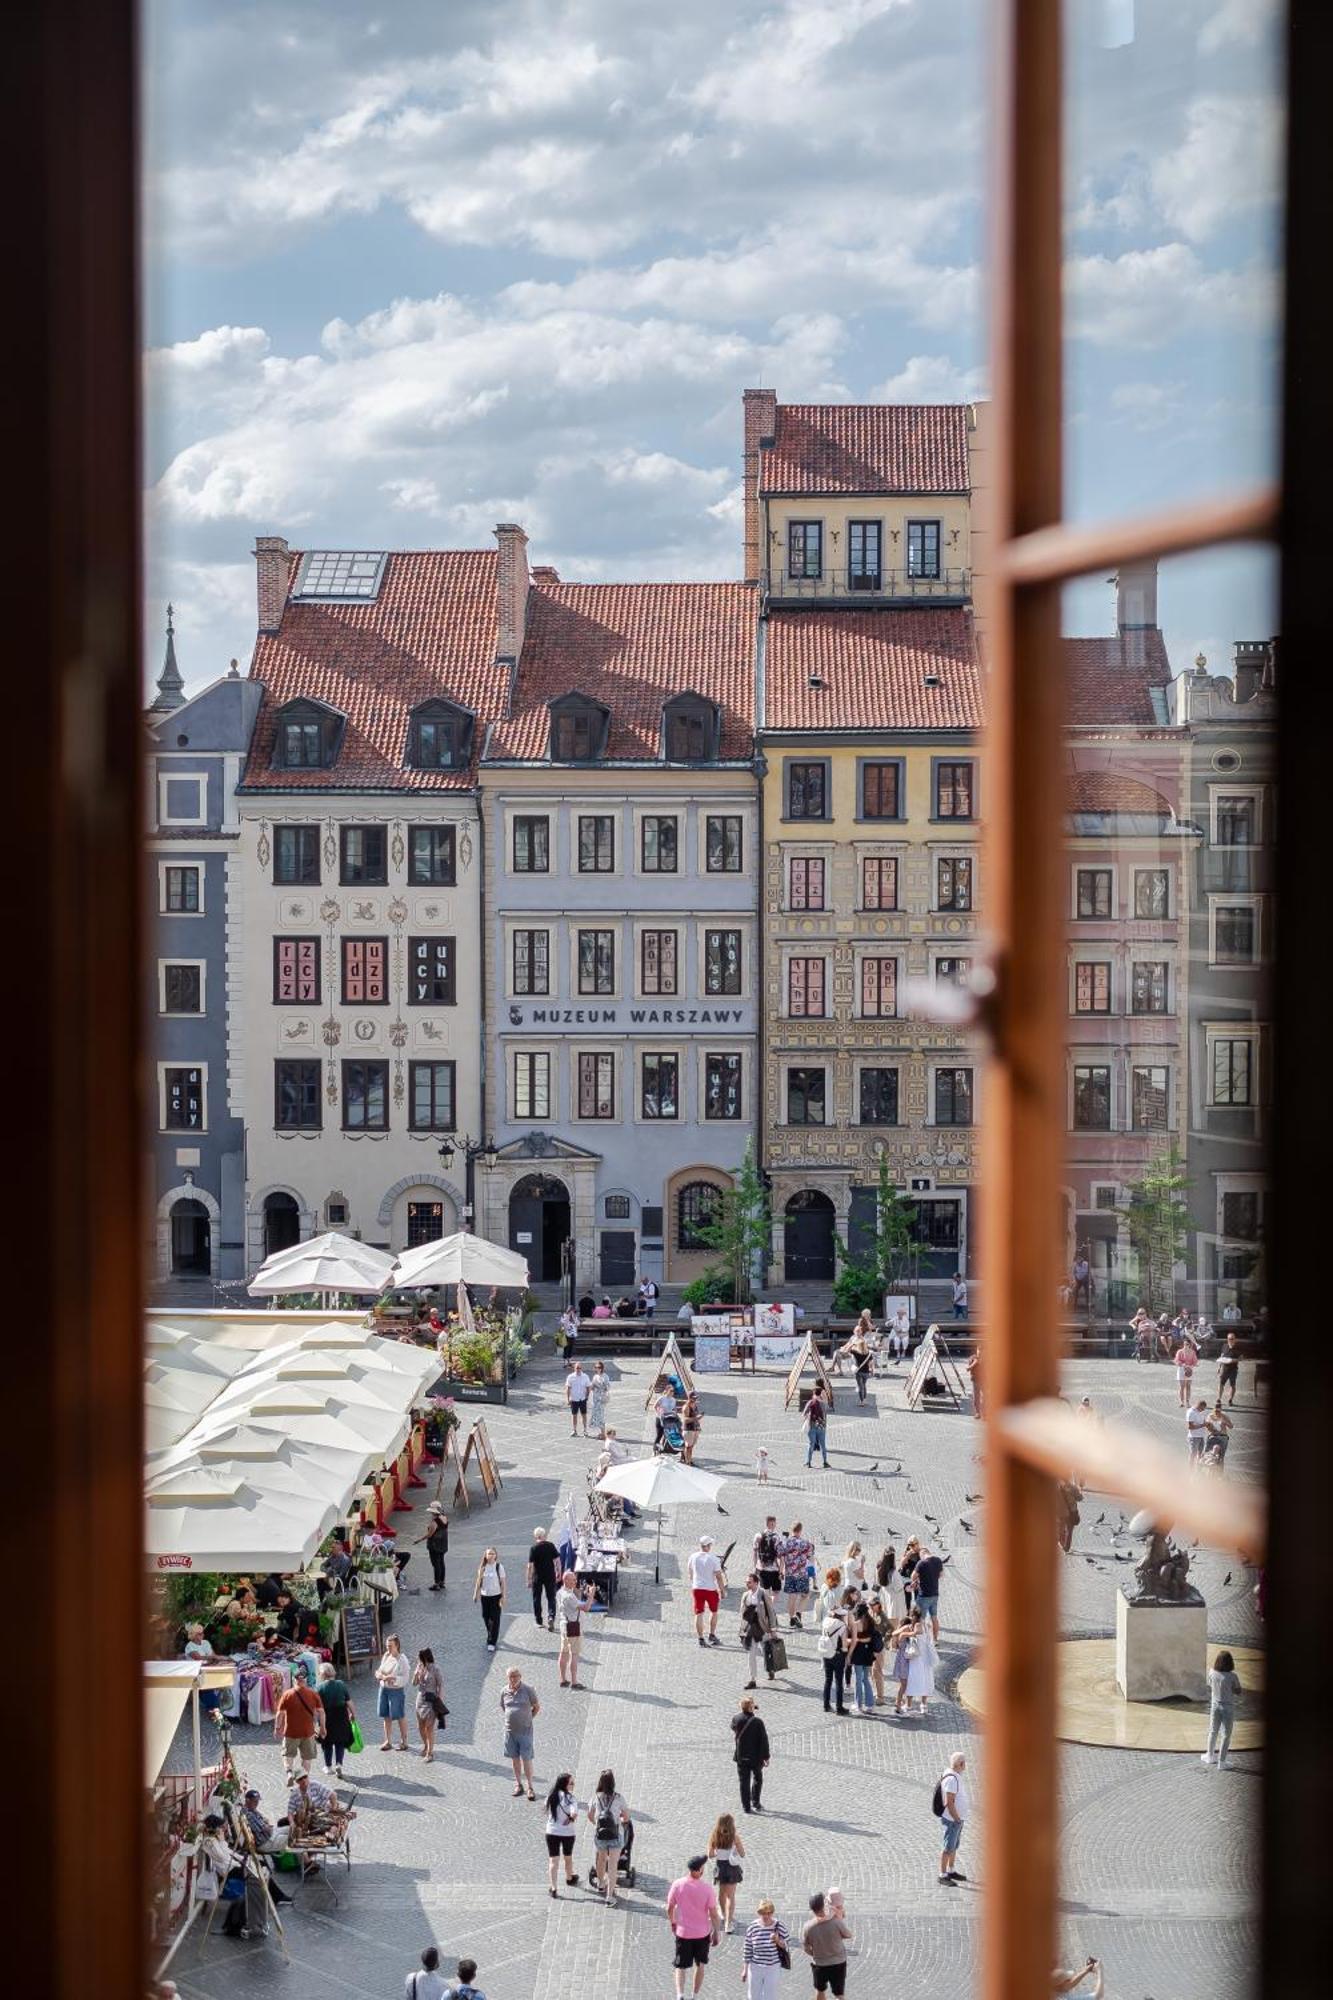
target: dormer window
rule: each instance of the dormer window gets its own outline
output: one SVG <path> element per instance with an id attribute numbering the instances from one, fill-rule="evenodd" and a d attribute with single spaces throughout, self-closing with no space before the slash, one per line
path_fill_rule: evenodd
<path id="1" fill-rule="evenodd" d="M 345 720 L 337 711 L 310 700 L 296 700 L 279 709 L 275 735 L 274 763 L 277 767 L 291 770 L 328 768 L 336 761 Z"/>
<path id="2" fill-rule="evenodd" d="M 665 761 L 672 763 L 702 763 L 714 761 L 718 753 L 718 712 L 715 705 L 693 695 L 683 695 L 665 704 L 663 714 L 663 752 Z"/>
<path id="3" fill-rule="evenodd" d="M 412 713 L 409 727 L 407 751 L 408 761 L 414 768 L 422 770 L 451 770 L 463 768 L 470 760 L 473 718 L 469 712 L 441 699 L 420 705 Z"/>
<path id="4" fill-rule="evenodd" d="M 550 704 L 550 758 L 555 763 L 591 763 L 604 754 L 610 712 L 604 706 L 578 694 L 572 694 Z"/>

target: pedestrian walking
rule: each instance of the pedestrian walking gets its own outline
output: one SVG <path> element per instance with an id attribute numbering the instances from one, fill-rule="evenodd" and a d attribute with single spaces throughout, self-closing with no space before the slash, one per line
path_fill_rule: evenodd
<path id="1" fill-rule="evenodd" d="M 699 1647 L 720 1645 L 716 1630 L 721 1598 L 727 1588 L 727 1582 L 721 1561 L 713 1551 L 713 1536 L 705 1535 L 700 1538 L 699 1547 L 689 1557 L 687 1567 L 692 1597 L 695 1629 Z M 704 1631 L 705 1618 L 709 1621 L 707 1638 Z"/>
<path id="2" fill-rule="evenodd" d="M 708 1857 L 702 1854 L 691 1857 L 687 1864 L 687 1874 L 671 1883 L 666 1901 L 666 1910 L 675 1942 L 674 1971 L 676 2000 L 684 2000 L 687 1974 L 693 1973 L 692 1994 L 698 1994 L 702 1986 L 711 1948 L 718 1941 L 720 1933 L 720 1911 L 713 1887 L 703 1879 Z"/>
<path id="3" fill-rule="evenodd" d="M 1179 1405 L 1183 1408 L 1188 1408 L 1193 1374 L 1198 1358 L 1193 1344 L 1186 1338 L 1182 1338 L 1174 1354 Z"/>
<path id="4" fill-rule="evenodd" d="M 757 1483 L 763 1484 L 768 1483 L 769 1469 L 769 1454 L 767 1448 L 762 1445 L 756 1448 L 754 1463 Z"/>
<path id="5" fill-rule="evenodd" d="M 725 1813 L 719 1816 L 707 1843 L 707 1854 L 714 1864 L 714 1882 L 725 1935 L 733 1933 L 737 1887 L 743 1879 L 744 1843 L 736 1828 L 732 1814 Z"/>
<path id="6" fill-rule="evenodd" d="M 829 1913 L 824 1892 L 818 1892 L 809 1899 L 811 1915 L 802 1929 L 802 1946 L 812 1965 L 814 1989 L 816 1993 L 828 1992 L 841 1997 L 846 1991 L 847 1961 L 846 1945 L 852 1940 L 852 1932 L 845 1920 Z"/>
<path id="7" fill-rule="evenodd" d="M 274 1718 L 274 1733 L 281 1746 L 283 1769 L 289 1783 L 293 1782 L 299 1769 L 308 1769 L 315 1761 L 318 1743 L 325 1726 L 323 1705 L 319 1695 L 303 1679 L 299 1679 L 278 1700 Z"/>
<path id="8" fill-rule="evenodd" d="M 646 1275 L 641 1278 L 638 1292 L 639 1310 L 642 1316 L 652 1320 L 655 1316 L 659 1295 L 659 1287 L 656 1280 Z"/>
<path id="9" fill-rule="evenodd" d="M 432 1585 L 428 1587 L 431 1592 L 443 1592 L 446 1586 L 446 1558 L 448 1550 L 449 1524 L 448 1518 L 439 1502 L 431 1502 L 427 1510 L 428 1522 L 426 1533 L 417 1540 L 424 1540 L 433 1575 Z"/>
<path id="10" fill-rule="evenodd" d="M 815 1548 L 803 1532 L 802 1523 L 797 1520 L 786 1535 L 779 1538 L 778 1552 L 783 1574 L 783 1589 L 790 1628 L 800 1629 L 805 1606 L 809 1593 L 808 1567 Z"/>
<path id="11" fill-rule="evenodd" d="M 318 1670 L 318 1693 L 324 1709 L 324 1728 L 321 1743 L 325 1768 L 342 1770 L 344 1757 L 352 1742 L 352 1724 L 355 1714 L 348 1685 L 339 1677 L 332 1661 L 323 1661 Z"/>
<path id="12" fill-rule="evenodd" d="M 611 1388 L 611 1384 L 603 1361 L 598 1358 L 589 1381 L 587 1418 L 599 1440 L 605 1436 L 605 1419 L 606 1407 Z"/>
<path id="13" fill-rule="evenodd" d="M 559 1552 L 543 1527 L 538 1526 L 533 1529 L 533 1541 L 528 1554 L 526 1580 L 531 1592 L 534 1618 L 539 1628 L 543 1625 L 543 1604 L 546 1610 L 546 1620 L 550 1629 L 555 1630 L 557 1584 L 560 1572 Z"/>
<path id="14" fill-rule="evenodd" d="M 766 1517 L 763 1529 L 754 1538 L 752 1549 L 752 1561 L 762 1587 L 771 1594 L 780 1590 L 782 1581 L 782 1566 L 779 1550 L 780 1538 L 776 1516 L 770 1514 Z"/>
<path id="15" fill-rule="evenodd" d="M 669 1380 L 664 1377 L 661 1381 L 661 1386 L 653 1404 L 655 1423 L 655 1444 L 662 1444 L 667 1425 L 673 1422 L 677 1415 L 678 1407 L 677 1398 Z"/>
<path id="16" fill-rule="evenodd" d="M 984 1391 L 981 1349 L 978 1343 L 965 1365 L 965 1371 L 969 1377 L 973 1414 L 979 1421 L 984 1415 Z"/>
<path id="17" fill-rule="evenodd" d="M 439 1971 L 440 1953 L 437 1946 L 430 1945 L 422 1951 L 420 1969 L 407 1974 L 405 1984 L 405 2000 L 444 2000 L 449 1983 Z"/>
<path id="18" fill-rule="evenodd" d="M 478 1967 L 475 1960 L 469 1957 L 459 1958 L 457 1965 L 457 1982 L 446 1989 L 445 2000 L 487 2000 L 484 1992 L 475 1985 Z"/>
<path id="19" fill-rule="evenodd" d="M 577 1676 L 582 1642 L 584 1612 L 595 1596 L 593 1586 L 589 1585 L 580 1591 L 575 1572 L 566 1568 L 562 1575 L 555 1606 L 556 1622 L 560 1635 L 558 1666 L 560 1685 L 582 1690 L 583 1685 Z"/>
<path id="20" fill-rule="evenodd" d="M 827 1430 L 827 1408 L 817 1389 L 810 1397 L 805 1410 L 803 1420 L 807 1433 L 807 1449 L 806 1468 L 811 1468 L 816 1451 L 820 1454 L 824 1468 L 829 1469 L 826 1440 Z"/>
<path id="21" fill-rule="evenodd" d="M 558 1775 L 546 1801 L 546 1819 L 545 1836 L 548 1861 L 548 1893 L 553 1899 L 558 1897 L 557 1883 L 562 1856 L 564 1879 L 567 1887 L 577 1887 L 578 1879 L 572 1860 L 579 1815 L 582 1809 L 575 1795 L 573 1774 L 565 1770 Z"/>
<path id="22" fill-rule="evenodd" d="M 1201 1463 L 1207 1442 L 1208 1407 L 1206 1398 L 1198 1398 L 1186 1411 L 1187 1445 L 1190 1465 L 1194 1467 Z"/>
<path id="23" fill-rule="evenodd" d="M 1219 1403 L 1225 1395 L 1229 1403 L 1234 1406 L 1241 1354 L 1234 1328 L 1228 1330 L 1217 1360 L 1217 1386 Z"/>
<path id="24" fill-rule="evenodd" d="M 948 1769 L 937 1782 L 932 1803 L 933 1810 L 941 1822 L 942 1841 L 939 1862 L 939 1881 L 942 1886 L 953 1886 L 968 1879 L 957 1867 L 957 1856 L 969 1807 L 968 1791 L 965 1778 L 966 1758 L 962 1752 L 957 1752 L 951 1757 Z"/>
<path id="25" fill-rule="evenodd" d="M 614 1772 L 608 1768 L 600 1774 L 595 1795 L 589 1804 L 588 1817 L 593 1826 L 597 1886 L 608 1906 L 615 1904 L 620 1853 L 623 1848 L 630 1819 L 629 1808 L 617 1788 Z"/>
<path id="26" fill-rule="evenodd" d="M 391 1632 L 386 1639 L 385 1649 L 375 1675 L 378 1686 L 377 1713 L 383 1724 L 383 1740 L 380 1746 L 381 1751 L 392 1750 L 392 1725 L 397 1724 L 400 1739 L 397 1747 L 403 1752 L 409 1748 L 406 1718 L 406 1691 L 411 1679 L 411 1666 L 404 1655 L 398 1635 Z"/>
<path id="27" fill-rule="evenodd" d="M 534 1690 L 524 1681 L 518 1666 L 507 1669 L 505 1688 L 500 1693 L 499 1702 L 505 1725 L 503 1756 L 511 1762 L 514 1780 L 513 1796 L 518 1797 L 526 1790 L 529 1800 L 536 1799 L 533 1787 L 534 1721 L 540 1710 L 540 1703 Z"/>
<path id="28" fill-rule="evenodd" d="M 742 1808 L 747 1813 L 760 1811 L 765 1769 L 769 1764 L 770 1748 L 766 1726 L 758 1713 L 755 1697 L 748 1693 L 742 1696 L 739 1713 L 732 1719 L 731 1728 L 735 1741 L 733 1754 L 737 1767 Z"/>
<path id="29" fill-rule="evenodd" d="M 583 1370 L 581 1363 L 575 1358 L 565 1381 L 565 1397 L 571 1413 L 571 1435 L 577 1435 L 581 1422 L 585 1437 L 587 1433 L 587 1410 L 590 1387 L 590 1379 Z"/>
<path id="30" fill-rule="evenodd" d="M 966 1279 L 958 1272 L 954 1272 L 952 1282 L 952 1300 L 953 1318 L 957 1322 L 966 1320 L 968 1307 L 968 1295 Z"/>
<path id="31" fill-rule="evenodd" d="M 1229 1650 L 1221 1650 L 1216 1656 L 1207 1676 L 1210 1701 L 1209 1724 L 1205 1750 L 1200 1759 L 1206 1766 L 1212 1762 L 1215 1754 L 1218 1769 L 1227 1765 L 1234 1724 L 1236 1702 L 1243 1689 L 1235 1668 L 1234 1658 Z"/>
<path id="32" fill-rule="evenodd" d="M 756 1689 L 758 1669 L 762 1660 L 770 1681 L 774 1678 L 775 1670 L 771 1648 L 777 1633 L 777 1617 L 771 1595 L 764 1587 L 757 1572 L 753 1571 L 747 1576 L 740 1606 L 740 1642 L 748 1655 L 750 1678 L 745 1685 L 747 1689 Z"/>
<path id="33" fill-rule="evenodd" d="M 507 1599 L 507 1579 L 505 1570 L 494 1547 L 489 1546 L 483 1551 L 474 1582 L 473 1601 L 479 1603 L 485 1629 L 487 1651 L 496 1651 L 502 1615 Z"/>
<path id="34" fill-rule="evenodd" d="M 421 1648 L 412 1675 L 412 1683 L 416 1691 L 415 1711 L 421 1743 L 420 1758 L 428 1762 L 434 1761 L 434 1748 L 437 1729 L 444 1726 L 448 1711 L 443 1698 L 444 1692 L 442 1675 L 431 1648 Z"/>
<path id="35" fill-rule="evenodd" d="M 757 1904 L 755 1918 L 747 1928 L 744 1939 L 742 1977 L 747 1985 L 749 2000 L 778 2000 L 780 1972 L 791 1967 L 790 1937 L 786 1929 L 776 1918 L 775 1906 L 771 1898 L 763 1897 Z"/>
<path id="36" fill-rule="evenodd" d="M 913 1585 L 916 1609 L 922 1617 L 930 1620 L 932 1638 L 938 1643 L 940 1586 L 944 1567 L 943 1560 L 928 1547 L 923 1547 L 913 1571 Z"/>
<path id="37" fill-rule="evenodd" d="M 697 1393 L 692 1386 L 687 1393 L 681 1413 L 681 1426 L 683 1437 L 681 1457 L 683 1463 L 692 1464 L 702 1425 L 701 1410 Z"/>

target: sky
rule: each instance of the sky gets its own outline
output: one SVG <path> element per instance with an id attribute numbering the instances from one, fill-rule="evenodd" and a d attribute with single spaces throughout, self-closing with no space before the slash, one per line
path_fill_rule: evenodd
<path id="1" fill-rule="evenodd" d="M 987 0 L 672 0 L 144 0 L 147 664 L 157 673 L 167 599 L 175 602 L 178 661 L 191 691 L 250 657 L 255 637 L 253 537 L 278 533 L 298 547 L 489 547 L 497 520 L 524 524 L 532 557 L 570 579 L 717 578 L 741 573 L 740 406 L 744 387 L 772 386 L 781 401 L 964 401 L 986 393 Z M 1280 121 L 1277 0 L 1068 0 L 1065 365 L 1067 513 L 1085 520 L 1162 505 L 1275 473 Z M 1164 568 L 1159 615 L 1177 671 L 1201 651 L 1221 670 L 1235 638 L 1268 636 L 1275 617 L 1270 559 L 1231 548 Z M 1110 630 L 1114 595 L 1100 576 L 1069 591 L 1067 630 Z"/>

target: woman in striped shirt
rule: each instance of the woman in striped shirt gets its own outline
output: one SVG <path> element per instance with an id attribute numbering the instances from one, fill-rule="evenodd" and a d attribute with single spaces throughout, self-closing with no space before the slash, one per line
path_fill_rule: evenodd
<path id="1" fill-rule="evenodd" d="M 789 1936 L 784 1926 L 776 1919 L 774 1902 L 766 1897 L 758 1902 L 756 1919 L 748 1926 L 744 1940 L 742 1977 L 746 1980 L 750 2000 L 777 2000 L 781 1972 L 790 1967 Z"/>

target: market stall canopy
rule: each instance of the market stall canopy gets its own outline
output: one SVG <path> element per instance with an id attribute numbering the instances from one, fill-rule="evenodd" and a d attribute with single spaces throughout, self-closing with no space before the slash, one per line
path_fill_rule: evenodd
<path id="1" fill-rule="evenodd" d="M 278 1294 L 317 1291 L 377 1294 L 385 1288 L 393 1268 L 392 1256 L 358 1240 L 335 1232 L 307 1240 L 269 1257 L 247 1287 L 252 1294 Z"/>
<path id="2" fill-rule="evenodd" d="M 364 1450 L 318 1447 L 270 1429 L 239 1425 L 202 1441 L 193 1435 L 165 1456 L 162 1463 L 149 1469 L 147 1488 L 149 1498 L 198 1469 L 228 1470 L 263 1484 L 265 1492 L 309 1492 L 329 1501 L 342 1512 L 363 1484 L 368 1469 Z"/>
<path id="3" fill-rule="evenodd" d="M 410 1413 L 399 1413 L 368 1404 L 354 1405 L 300 1390 L 274 1390 L 258 1397 L 246 1409 L 243 1422 L 247 1430 L 319 1447 L 360 1452 L 366 1470 L 396 1455 L 408 1437 L 412 1421 Z M 185 1443 L 157 1455 L 150 1463 L 150 1472 L 173 1461 L 173 1454 L 183 1449 L 200 1451 L 215 1439 L 232 1435 L 239 1421 L 211 1413 L 190 1434 Z"/>
<path id="4" fill-rule="evenodd" d="M 233 1573 L 254 1570 L 287 1574 L 305 1567 L 339 1517 L 337 1507 L 311 1492 L 272 1492 L 230 1470 L 194 1468 L 162 1481 L 146 1496 L 145 1549 L 149 1566 L 161 1572 L 195 1569 Z"/>
<path id="5" fill-rule="evenodd" d="M 527 1288 L 529 1276 L 527 1261 L 519 1253 L 492 1243 L 467 1231 L 425 1243 L 403 1252 L 397 1260 L 392 1281 L 396 1289 L 429 1288 L 461 1284 L 471 1287 Z"/>
<path id="6" fill-rule="evenodd" d="M 724 1478 L 697 1469 L 669 1456 L 654 1456 L 626 1462 L 611 1468 L 597 1483 L 598 1490 L 618 1495 L 644 1507 L 695 1503 L 715 1502 L 725 1482 Z"/>
<path id="7" fill-rule="evenodd" d="M 144 1693 L 145 1725 L 144 1745 L 145 1759 L 144 1772 L 146 1785 L 150 1789 L 156 1785 L 171 1749 L 182 1714 L 190 1697 L 190 1687 L 173 1684 L 163 1686 L 146 1686 Z"/>

